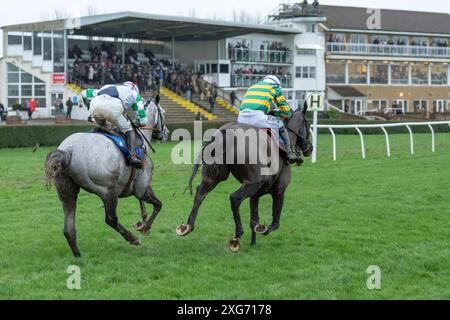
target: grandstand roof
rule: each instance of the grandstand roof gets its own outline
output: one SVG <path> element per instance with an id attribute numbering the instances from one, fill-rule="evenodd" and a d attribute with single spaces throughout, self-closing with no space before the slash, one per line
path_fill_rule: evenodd
<path id="1" fill-rule="evenodd" d="M 170 16 L 132 12 L 120 12 L 118 13 L 106 14 L 82 17 L 79 19 L 72 19 L 43 22 L 3 27 L 6 31 L 30 31 L 49 30 L 48 27 L 56 29 L 73 29 L 73 34 L 78 35 L 110 37 L 120 38 L 124 34 L 128 38 L 147 40 L 170 40 L 173 36 L 178 41 L 207 40 L 217 40 L 251 33 L 286 34 L 299 34 L 299 30 L 268 25 L 256 24 L 248 24 L 174 16 Z M 78 28 L 73 28 L 74 24 Z"/>
<path id="2" fill-rule="evenodd" d="M 381 28 L 380 32 L 387 31 L 405 33 L 443 34 L 450 35 L 450 15 L 447 13 L 425 12 L 399 10 L 381 9 Z M 367 11 L 368 8 L 339 6 L 321 5 L 320 8 L 327 19 L 325 25 L 331 29 L 345 29 L 369 31 L 379 31 L 377 30 L 368 30 L 367 20 L 370 15 Z"/>

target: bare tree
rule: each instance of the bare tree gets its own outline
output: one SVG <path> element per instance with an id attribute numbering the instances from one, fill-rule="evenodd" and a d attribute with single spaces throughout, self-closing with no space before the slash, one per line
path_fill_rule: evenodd
<path id="1" fill-rule="evenodd" d="M 256 13 L 252 14 L 249 13 L 243 10 L 241 10 L 233 9 L 232 12 L 231 17 L 231 21 L 232 21 L 236 23 L 249 23 L 258 24 L 262 23 L 264 19 L 261 11 L 257 11 Z"/>
<path id="2" fill-rule="evenodd" d="M 194 18 L 198 17 L 197 16 L 196 8 L 195 7 L 191 7 L 193 8 L 189 9 L 188 13 L 188 17 Z"/>
<path id="3" fill-rule="evenodd" d="M 87 9 L 87 14 L 88 16 L 92 16 L 100 14 L 100 12 L 98 8 L 98 7 L 93 6 L 89 6 Z"/>
<path id="4" fill-rule="evenodd" d="M 72 15 L 70 12 L 60 9 L 53 9 L 55 10 L 51 13 L 42 14 L 41 16 L 41 20 L 44 21 L 58 20 L 67 19 L 72 17 Z"/>

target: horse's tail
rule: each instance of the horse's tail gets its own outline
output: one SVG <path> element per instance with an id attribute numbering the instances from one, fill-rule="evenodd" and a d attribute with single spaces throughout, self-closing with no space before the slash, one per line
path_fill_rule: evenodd
<path id="1" fill-rule="evenodd" d="M 186 188 L 185 192 L 189 189 L 191 196 L 193 193 L 193 184 L 194 180 L 198 173 L 200 168 L 203 164 L 203 156 L 205 148 L 209 146 L 211 144 L 215 142 L 214 136 L 209 143 L 205 143 L 203 147 L 197 158 L 193 167 L 193 171 L 189 181 L 188 187 Z M 207 168 L 207 172 L 212 175 L 216 175 L 219 170 L 219 165 L 215 164 L 209 164 Z M 225 129 L 219 129 L 219 132 L 224 136 L 226 132 Z"/>
<path id="2" fill-rule="evenodd" d="M 57 150 L 50 153 L 47 157 L 45 166 L 46 182 L 47 189 L 50 189 L 51 185 L 59 175 L 60 175 L 69 167 L 71 159 L 71 154 L 67 152 L 59 150 Z"/>
<path id="3" fill-rule="evenodd" d="M 198 173 L 200 168 L 202 165 L 202 160 L 203 150 L 202 150 L 197 159 L 197 160 L 194 165 L 192 174 L 190 178 L 189 183 L 187 188 L 189 189 L 191 195 L 193 195 L 193 184 L 194 180 Z"/>

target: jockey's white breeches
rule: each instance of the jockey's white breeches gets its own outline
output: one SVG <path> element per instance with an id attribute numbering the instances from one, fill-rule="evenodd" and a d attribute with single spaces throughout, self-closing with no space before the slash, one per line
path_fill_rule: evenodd
<path id="1" fill-rule="evenodd" d="M 256 110 L 252 110 L 248 109 L 246 110 L 240 111 L 238 119 L 238 123 L 244 124 L 252 126 L 263 129 L 265 128 L 269 128 L 273 130 L 278 133 L 279 129 L 284 126 L 283 121 L 276 117 L 267 115 L 262 111 Z"/>
<path id="2" fill-rule="evenodd" d="M 91 102 L 90 107 L 91 105 L 90 111 L 92 115 L 95 109 L 109 111 L 112 115 L 117 125 L 117 129 L 122 133 L 125 133 L 133 130 L 130 122 L 124 115 L 124 108 L 121 100 L 107 95 L 101 95 L 95 97 Z"/>

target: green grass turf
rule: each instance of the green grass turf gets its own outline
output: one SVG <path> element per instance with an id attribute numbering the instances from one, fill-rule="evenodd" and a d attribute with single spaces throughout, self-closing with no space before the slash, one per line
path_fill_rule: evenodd
<path id="1" fill-rule="evenodd" d="M 241 210 L 245 231 L 242 252 L 231 254 L 226 245 L 235 232 L 228 195 L 239 187 L 232 179 L 221 185 L 207 198 L 200 212 L 195 233 L 185 238 L 175 236 L 175 227 L 187 219 L 194 198 L 183 193 L 191 171 L 191 166 L 174 166 L 170 160 L 171 144 L 157 146 L 158 153 L 153 156 L 156 168 L 153 186 L 164 207 L 149 238 L 141 238 L 143 247 L 131 247 L 113 230 L 105 224 L 101 201 L 95 196 L 82 192 L 79 199 L 77 218 L 78 242 L 83 258 L 78 260 L 73 257 L 62 233 L 63 214 L 54 189 L 48 192 L 45 187 L 43 168 L 45 157 L 53 148 L 42 148 L 33 154 L 31 149 L 0 150 L 0 299 L 450 299 L 450 203 L 449 199 L 450 161 L 450 134 L 441 134 L 437 136 L 437 152 L 431 154 L 431 135 L 415 135 L 416 155 L 410 156 L 408 135 L 391 136 L 392 158 L 387 160 L 383 136 L 366 136 L 367 160 L 361 160 L 359 136 L 338 136 L 338 162 L 331 161 L 331 137 L 325 135 L 320 137 L 319 164 L 293 168 L 293 181 L 288 191 L 280 229 L 268 237 L 259 237 L 257 248 L 250 247 L 249 212 L 247 200 Z M 135 199 L 121 200 L 118 211 L 121 223 L 128 227 L 140 219 L 138 203 Z M 66 287 L 68 265 L 80 265 L 82 276 L 82 289 L 70 292 Z M 382 289 L 374 292 L 367 289 L 367 267 L 377 265 L 382 269 Z M 260 206 L 261 222 L 268 224 L 271 220 L 271 202 L 265 197 Z"/>

